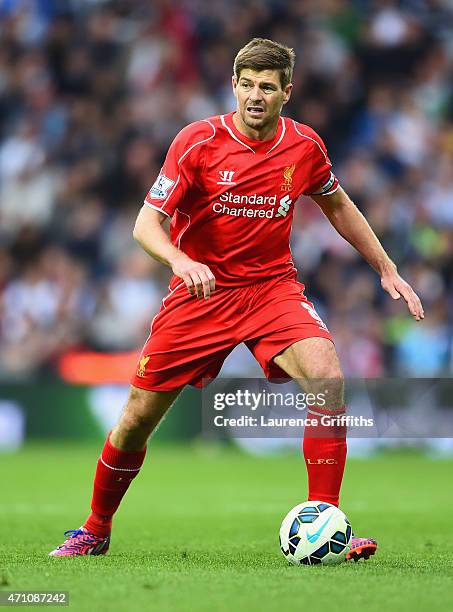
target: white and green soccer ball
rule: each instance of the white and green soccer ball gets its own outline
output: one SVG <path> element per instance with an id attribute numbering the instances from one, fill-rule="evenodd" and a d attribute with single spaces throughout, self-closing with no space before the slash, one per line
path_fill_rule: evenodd
<path id="1" fill-rule="evenodd" d="M 283 553 L 289 562 L 296 565 L 335 564 L 344 561 L 350 549 L 352 534 L 352 528 L 345 514 L 336 506 L 320 501 L 308 501 L 293 507 L 283 520 L 280 530 L 280 546 Z"/>

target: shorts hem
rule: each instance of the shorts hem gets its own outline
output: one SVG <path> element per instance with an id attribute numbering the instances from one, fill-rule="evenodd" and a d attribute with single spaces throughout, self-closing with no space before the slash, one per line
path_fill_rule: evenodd
<path id="1" fill-rule="evenodd" d="M 161 385 L 157 384 L 152 384 L 148 385 L 144 384 L 137 384 L 136 378 L 130 381 L 131 386 L 144 390 L 148 391 L 161 392 L 169 392 L 173 391 L 182 390 L 186 385 L 191 383 L 184 383 L 183 385 L 169 388 L 164 384 Z"/>

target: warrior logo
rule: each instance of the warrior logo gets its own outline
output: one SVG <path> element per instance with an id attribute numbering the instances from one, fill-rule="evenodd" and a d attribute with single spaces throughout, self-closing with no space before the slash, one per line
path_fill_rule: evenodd
<path id="1" fill-rule="evenodd" d="M 219 185 L 227 185 L 229 186 L 236 185 L 236 182 L 233 181 L 233 176 L 235 173 L 235 171 L 229 170 L 222 170 L 224 171 L 219 171 L 220 180 L 216 183 Z"/>

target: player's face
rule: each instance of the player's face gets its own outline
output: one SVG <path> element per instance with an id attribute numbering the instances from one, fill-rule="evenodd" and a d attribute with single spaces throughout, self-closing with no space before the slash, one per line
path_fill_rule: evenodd
<path id="1" fill-rule="evenodd" d="M 237 111 L 238 119 L 244 130 L 253 136 L 257 133 L 270 131 L 276 128 L 283 105 L 288 101 L 291 93 L 292 83 L 282 89 L 279 70 L 271 70 L 256 71 L 249 69 L 242 69 L 238 80 L 233 75 L 232 83 L 237 102 Z"/>

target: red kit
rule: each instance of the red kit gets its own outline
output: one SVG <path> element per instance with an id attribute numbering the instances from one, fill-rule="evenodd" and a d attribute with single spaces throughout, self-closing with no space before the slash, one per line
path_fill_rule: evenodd
<path id="1" fill-rule="evenodd" d="M 280 117 L 277 131 L 273 140 L 259 141 L 250 139 L 235 129 L 231 113 L 192 123 L 179 133 L 170 147 L 163 167 L 144 203 L 171 217 L 171 241 L 194 260 L 208 265 L 216 279 L 216 290 L 208 301 L 190 295 L 182 280 L 176 276 L 171 279 L 170 290 L 152 324 L 150 335 L 143 349 L 137 371 L 132 381 L 135 386 L 152 390 L 172 390 L 187 384 L 200 385 L 202 378 L 213 378 L 218 372 L 225 358 L 238 343 L 245 342 L 269 376 L 286 376 L 272 363 L 272 358 L 294 342 L 309 337 L 330 337 L 328 330 L 303 294 L 303 285 L 297 282 L 289 244 L 294 205 L 300 195 L 328 195 L 334 193 L 339 186 L 322 140 L 312 129 L 289 118 Z"/>

